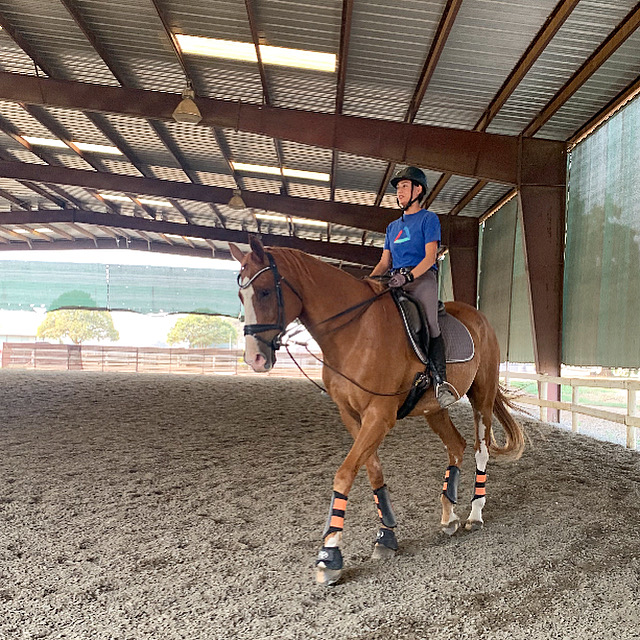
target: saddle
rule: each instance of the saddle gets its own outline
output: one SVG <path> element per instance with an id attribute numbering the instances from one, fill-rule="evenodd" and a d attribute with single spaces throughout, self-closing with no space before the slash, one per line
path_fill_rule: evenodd
<path id="1" fill-rule="evenodd" d="M 421 304 L 414 298 L 401 289 L 397 288 L 390 291 L 398 309 L 409 341 L 417 357 L 426 367 L 429 363 L 428 355 L 429 337 L 429 331 Z M 446 363 L 457 363 L 466 362 L 472 359 L 474 355 L 474 344 L 471 336 L 465 325 L 453 316 L 447 313 L 443 301 L 438 302 L 438 320 L 446 347 Z"/>
<path id="2" fill-rule="evenodd" d="M 424 371 L 416 374 L 412 387 L 405 401 L 397 413 L 397 418 L 401 419 L 407 416 L 422 397 L 431 384 L 429 353 L 429 334 L 428 327 L 421 304 L 400 288 L 390 290 L 398 309 L 409 341 L 416 355 L 425 367 Z M 445 344 L 446 363 L 453 363 L 465 362 L 471 360 L 474 355 L 474 345 L 473 340 L 467 328 L 458 319 L 447 313 L 443 301 L 438 302 L 438 320 Z"/>

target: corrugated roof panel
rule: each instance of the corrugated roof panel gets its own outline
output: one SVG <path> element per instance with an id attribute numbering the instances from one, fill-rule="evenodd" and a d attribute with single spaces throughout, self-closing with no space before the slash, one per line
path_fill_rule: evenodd
<path id="1" fill-rule="evenodd" d="M 181 182 L 190 182 L 189 177 L 180 169 L 171 167 L 161 166 L 147 165 L 147 168 L 152 176 L 158 179 Z"/>
<path id="2" fill-rule="evenodd" d="M 365 3 L 354 3 L 349 53 L 348 58 L 343 113 L 351 115 L 397 120 L 404 118 L 445 5 L 445 0 L 408 0 L 401 3 L 391 3 L 384 0 L 370 0 Z"/>
<path id="3" fill-rule="evenodd" d="M 55 153 L 50 154 L 52 158 L 62 165 L 69 168 L 91 171 L 95 171 L 95 169 L 82 158 L 70 150 L 67 152 L 55 150 Z"/>
<path id="4" fill-rule="evenodd" d="M 170 25 L 175 33 L 251 43 L 252 39 L 244 3 L 233 0 L 165 0 L 162 5 L 167 14 Z M 194 78 L 194 85 L 199 95 L 222 99 L 232 99 L 259 104 L 262 100 L 262 89 L 258 69 L 256 63 L 216 59 L 186 54 L 186 59 Z"/>
<path id="5" fill-rule="evenodd" d="M 14 143 L 16 147 L 7 149 L 7 147 L 6 145 L 2 147 L 6 148 L 13 157 L 19 161 L 24 163 L 46 165 L 47 163 L 43 160 L 17 143 Z"/>
<path id="6" fill-rule="evenodd" d="M 556 113 L 542 129 L 538 132 L 537 137 L 565 140 L 572 136 L 587 121 L 613 99 L 617 94 L 635 81 L 640 75 L 640 30 L 637 30 Z"/>
<path id="7" fill-rule="evenodd" d="M 519 134 L 591 55 L 621 21 L 635 4 L 637 0 L 581 0 L 567 20 L 486 130 L 493 133 Z"/>
<path id="8" fill-rule="evenodd" d="M 33 191 L 16 180 L 9 178 L 0 178 L 0 189 L 5 191 L 16 197 L 30 201 L 37 199 L 44 200 L 43 198 L 39 196 Z M 2 198 L 1 194 L 0 198 Z"/>
<path id="9" fill-rule="evenodd" d="M 476 183 L 476 179 L 459 176 L 452 176 L 429 207 L 430 210 L 440 214 L 446 215 L 453 209 L 469 190 Z"/>
<path id="10" fill-rule="evenodd" d="M 253 2 L 257 25 L 262 44 L 273 46 L 335 54 L 339 52 L 342 3 L 337 0 L 328 0 L 322 3 L 303 1 L 284 0 L 279 2 L 262 1 Z M 337 78 L 336 72 L 308 71 L 271 65 L 265 65 L 265 71 L 270 93 L 274 106 L 329 112 L 335 109 L 335 93 Z"/>
<path id="11" fill-rule="evenodd" d="M 347 197 L 352 198 L 355 192 L 367 192 L 366 200 L 369 204 L 371 194 L 374 201 L 381 184 L 387 165 L 385 161 L 372 158 L 367 158 L 342 152 L 338 153 L 337 169 L 335 178 L 336 194 L 338 189 L 345 190 L 351 194 Z M 346 201 L 353 202 L 350 198 Z M 360 204 L 365 204 L 364 199 Z"/>
<path id="12" fill-rule="evenodd" d="M 231 129 L 224 129 L 224 135 L 231 153 L 231 161 L 274 167 L 278 167 L 278 159 L 275 146 L 273 139 L 262 135 L 239 131 Z"/>
<path id="13" fill-rule="evenodd" d="M 0 13 L 8 20 L 18 33 L 40 57 L 47 61 L 48 68 L 56 77 L 91 82 L 98 78 L 100 83 L 113 84 L 113 78 L 91 45 L 84 36 L 62 3 L 43 0 L 22 0 L 18 3 L 11 0 L 0 0 Z"/>
<path id="14" fill-rule="evenodd" d="M 374 205 L 376 194 L 372 192 L 351 189 L 337 188 L 335 190 L 335 201 L 340 202 L 344 202 L 353 204 Z"/>
<path id="15" fill-rule="evenodd" d="M 163 164 L 169 167 L 178 168 L 177 161 L 166 147 L 152 128 L 148 121 L 140 118 L 133 118 L 117 115 L 105 115 L 104 117 L 120 137 L 124 140 L 133 153 L 132 158 L 143 165 L 154 164 Z"/>
<path id="16" fill-rule="evenodd" d="M 8 72 L 25 74 L 30 75 L 35 75 L 35 70 L 33 62 L 25 52 L 19 48 L 5 31 L 0 29 L 0 70 Z"/>
<path id="17" fill-rule="evenodd" d="M 151 2 L 143 2 L 139 0 L 111 0 L 107 2 L 96 2 L 92 0 L 76 0 L 77 9 L 87 24 L 89 29 L 98 39 L 116 65 L 119 73 L 123 76 L 129 85 L 150 90 L 171 87 L 179 87 L 184 84 L 184 76 L 161 22 Z M 159 74 L 163 74 L 165 79 L 163 83 L 158 82 Z"/>
<path id="18" fill-rule="evenodd" d="M 471 129 L 479 119 L 556 4 L 558 0 L 545 0 L 533 3 L 528 0 L 517 0 L 506 3 L 502 0 L 465 0 L 462 4 L 432 79 L 426 92 L 415 122 L 449 127 Z"/>
<path id="19" fill-rule="evenodd" d="M 480 217 L 506 194 L 514 188 L 511 186 L 495 183 L 488 183 L 475 197 L 458 215 L 463 216 Z"/>
<path id="20" fill-rule="evenodd" d="M 196 175 L 202 185 L 215 186 L 232 189 L 236 188 L 236 184 L 232 175 L 213 173 L 208 172 L 196 171 Z"/>
<path id="21" fill-rule="evenodd" d="M 286 168 L 324 173 L 330 173 L 333 154 L 331 149 L 327 149 L 305 145 L 294 142 L 283 140 L 281 143 L 282 154 Z"/>
<path id="22" fill-rule="evenodd" d="M 57 108 L 50 107 L 42 109 L 53 117 L 68 133 L 70 140 L 77 142 L 113 146 L 113 144 L 102 132 L 83 112 Z M 51 134 L 51 137 L 56 137 Z"/>
<path id="23" fill-rule="evenodd" d="M 245 188 L 251 191 L 257 191 L 265 193 L 279 194 L 282 183 L 278 180 L 274 180 L 244 176 L 242 180 Z"/>
<path id="24" fill-rule="evenodd" d="M 133 176 L 140 176 L 141 174 L 139 170 L 130 162 L 125 159 L 117 159 L 106 157 L 100 160 L 110 173 Z"/>
<path id="25" fill-rule="evenodd" d="M 289 181 L 288 184 L 288 191 L 289 195 L 294 197 L 309 198 L 319 200 L 329 200 L 330 196 L 330 191 L 329 187 L 316 184 L 306 184 Z"/>
<path id="26" fill-rule="evenodd" d="M 20 135 L 45 138 L 56 138 L 47 128 L 34 118 L 23 108 L 17 103 L 6 101 L 0 101 L 0 116 L 6 120 L 15 127 Z"/>
<path id="27" fill-rule="evenodd" d="M 195 127 L 189 124 L 183 124 L 172 122 L 165 122 L 161 125 L 166 129 L 177 146 L 188 166 L 197 171 L 217 173 L 229 173 L 229 167 L 217 143 L 213 130 L 207 127 Z"/>

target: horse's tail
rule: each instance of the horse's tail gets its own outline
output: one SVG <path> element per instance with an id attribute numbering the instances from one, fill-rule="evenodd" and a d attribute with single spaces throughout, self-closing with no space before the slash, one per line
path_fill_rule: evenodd
<path id="1" fill-rule="evenodd" d="M 491 451 L 494 455 L 507 456 L 511 459 L 516 460 L 521 457 L 525 444 L 524 433 L 521 426 L 513 417 L 507 408 L 518 409 L 511 400 L 505 395 L 499 386 L 494 402 L 493 413 L 503 427 L 505 433 L 506 439 L 504 446 L 498 446 L 492 438 Z"/>

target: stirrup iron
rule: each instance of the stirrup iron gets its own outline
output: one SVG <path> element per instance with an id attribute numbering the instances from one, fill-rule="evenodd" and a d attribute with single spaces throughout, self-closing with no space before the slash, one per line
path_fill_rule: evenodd
<path id="1" fill-rule="evenodd" d="M 441 408 L 446 408 L 458 401 L 460 399 L 460 395 L 452 384 L 446 381 L 443 381 L 436 384 L 435 392 L 436 398 Z"/>

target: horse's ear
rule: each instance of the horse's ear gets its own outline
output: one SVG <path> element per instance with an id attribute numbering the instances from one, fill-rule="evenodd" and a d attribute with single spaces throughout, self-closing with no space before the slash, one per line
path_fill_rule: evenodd
<path id="1" fill-rule="evenodd" d="M 264 247 L 261 241 L 258 237 L 254 235 L 249 235 L 249 243 L 250 247 L 258 261 L 261 263 L 264 261 L 265 255 Z"/>
<path id="2" fill-rule="evenodd" d="M 232 255 L 238 262 L 242 262 L 243 259 L 245 254 L 243 254 L 240 248 L 236 245 L 232 243 L 229 243 L 229 245 L 230 251 Z"/>

